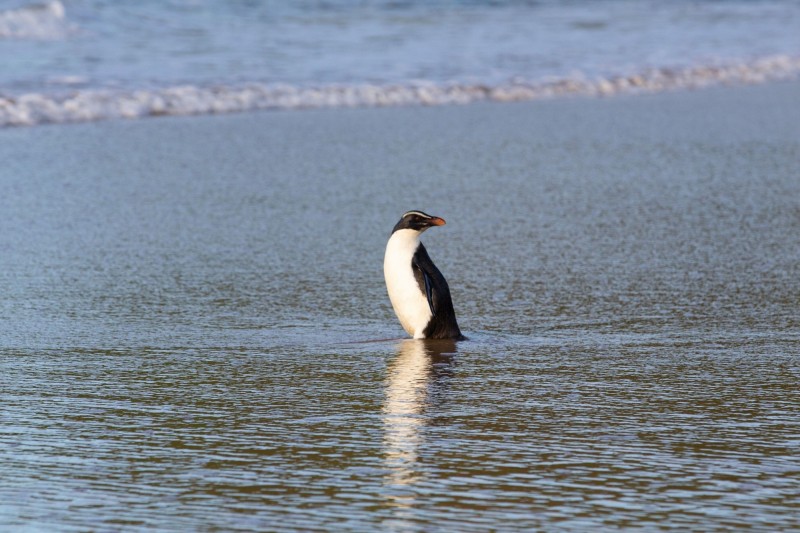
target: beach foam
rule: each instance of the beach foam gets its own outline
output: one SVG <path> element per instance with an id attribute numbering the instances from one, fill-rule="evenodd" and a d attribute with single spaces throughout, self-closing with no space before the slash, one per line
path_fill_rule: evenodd
<path id="1" fill-rule="evenodd" d="M 63 38 L 72 30 L 72 26 L 67 22 L 63 4 L 58 0 L 53 0 L 42 4 L 35 4 L 14 9 L 0 11 L 0 39 L 42 39 L 47 40 Z"/>
<path id="2" fill-rule="evenodd" d="M 254 110 L 286 110 L 323 108 L 466 104 L 479 101 L 514 102 L 566 96 L 610 96 L 629 93 L 648 93 L 684 89 L 694 89 L 721 84 L 751 84 L 794 78 L 800 73 L 800 57 L 778 55 L 736 64 L 698 66 L 680 69 L 650 69 L 632 75 L 595 79 L 589 79 L 581 76 L 543 81 L 514 80 L 504 84 L 453 84 L 417 83 L 376 85 L 362 84 L 307 87 L 282 84 L 251 84 L 207 87 L 184 85 L 148 90 L 126 91 L 100 90 L 78 90 L 68 94 L 56 96 L 42 93 L 29 93 L 16 96 L 0 96 L 0 126 L 14 126 L 92 121 L 120 118 L 132 119 L 151 116 L 172 116 L 240 112 Z"/>

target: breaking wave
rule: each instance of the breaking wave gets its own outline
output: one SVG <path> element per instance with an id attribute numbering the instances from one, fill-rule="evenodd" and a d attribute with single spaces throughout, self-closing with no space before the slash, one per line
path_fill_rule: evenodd
<path id="1" fill-rule="evenodd" d="M 36 39 L 49 40 L 62 38 L 69 34 L 73 29 L 66 19 L 64 5 L 58 0 L 53 0 L 45 3 L 35 4 L 10 10 L 0 11 L 0 39 Z"/>
<path id="2" fill-rule="evenodd" d="M 478 101 L 515 102 L 574 95 L 581 96 L 609 96 L 628 93 L 648 93 L 682 89 L 694 89 L 723 84 L 752 84 L 794 78 L 800 71 L 800 58 L 780 55 L 763 58 L 746 63 L 695 67 L 680 69 L 653 69 L 632 75 L 590 80 L 579 77 L 538 82 L 519 80 L 497 85 L 420 83 L 376 85 L 333 85 L 306 87 L 277 84 L 251 84 L 232 86 L 203 87 L 190 85 L 137 91 L 83 90 L 60 96 L 32 93 L 16 96 L 0 96 L 0 127 L 93 121 L 109 119 L 227 113 L 255 110 L 284 110 L 325 108 L 465 104 Z"/>

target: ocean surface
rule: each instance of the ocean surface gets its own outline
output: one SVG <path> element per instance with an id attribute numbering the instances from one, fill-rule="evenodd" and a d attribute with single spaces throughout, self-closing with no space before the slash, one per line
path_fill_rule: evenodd
<path id="1" fill-rule="evenodd" d="M 797 76 L 800 68 L 800 3 L 793 0 L 719 1 L 511 1 L 382 0 L 371 2 L 340 0 L 288 2 L 214 1 L 187 0 L 120 2 L 105 0 L 53 0 L 38 3 L 10 0 L 0 2 L 0 126 L 255 110 L 333 107 L 453 104 L 485 100 L 502 101 L 528 100 L 569 95 L 611 95 L 626 92 L 653 92 L 728 84 L 754 83 Z"/>
<path id="2" fill-rule="evenodd" d="M 0 130 L 0 489 L 0 531 L 550 531 L 554 530 L 797 531 L 800 525 L 800 93 L 795 82 L 691 92 L 462 106 L 319 110 L 102 122 Z M 419 208 L 448 220 L 422 237 L 431 256 L 448 278 L 462 330 L 470 339 L 460 343 L 406 341 L 384 291 L 381 257 L 391 229 L 403 211 Z"/>

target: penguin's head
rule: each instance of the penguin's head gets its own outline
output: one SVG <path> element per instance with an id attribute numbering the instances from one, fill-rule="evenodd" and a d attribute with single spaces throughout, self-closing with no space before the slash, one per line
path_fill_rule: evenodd
<path id="1" fill-rule="evenodd" d="M 393 229 L 392 233 L 402 229 L 408 229 L 416 231 L 420 233 L 433 226 L 440 226 L 445 225 L 445 220 L 439 217 L 432 216 L 417 210 L 412 210 L 403 214 L 400 220 Z"/>

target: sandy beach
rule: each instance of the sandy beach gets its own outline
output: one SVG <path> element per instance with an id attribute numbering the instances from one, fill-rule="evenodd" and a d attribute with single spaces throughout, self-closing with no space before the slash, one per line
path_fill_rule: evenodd
<path id="1" fill-rule="evenodd" d="M 800 83 L 782 83 L 612 98 L 570 98 L 526 103 L 266 112 L 0 129 L 0 360 L 5 408 L 0 450 L 0 527 L 201 528 L 447 527 L 456 530 L 569 527 L 797 528 L 796 382 L 800 340 Z M 458 345 L 455 363 L 432 363 L 425 348 L 396 342 L 348 344 L 403 336 L 386 296 L 381 269 L 385 240 L 401 212 L 419 208 L 448 220 L 422 239 L 450 283 L 462 330 L 472 340 Z"/>

